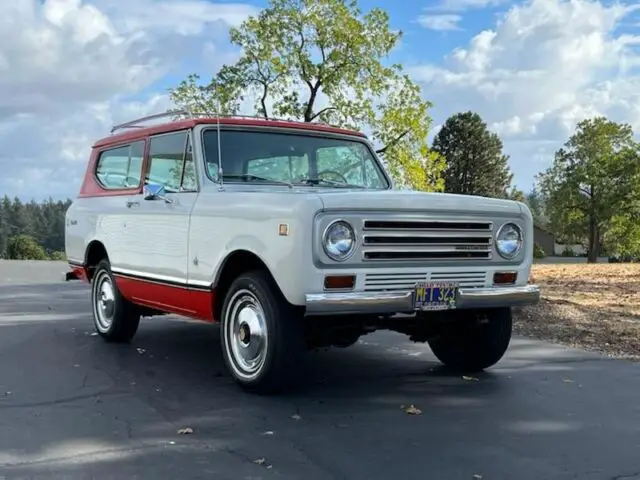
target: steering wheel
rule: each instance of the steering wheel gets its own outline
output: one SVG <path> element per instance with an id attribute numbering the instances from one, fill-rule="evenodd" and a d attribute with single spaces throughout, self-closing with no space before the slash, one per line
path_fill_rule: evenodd
<path id="1" fill-rule="evenodd" d="M 343 175 L 336 171 L 330 170 L 324 170 L 320 172 L 317 173 L 318 177 L 326 173 L 333 174 L 341 179 L 342 182 L 346 184 L 349 183 L 348 181 Z"/>

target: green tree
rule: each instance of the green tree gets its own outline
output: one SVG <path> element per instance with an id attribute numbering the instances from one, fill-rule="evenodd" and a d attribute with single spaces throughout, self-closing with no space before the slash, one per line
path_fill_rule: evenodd
<path id="1" fill-rule="evenodd" d="M 9 259 L 20 260 L 45 260 L 48 258 L 44 249 L 44 248 L 37 243 L 36 239 L 29 235 L 21 234 L 9 237 L 7 248 L 7 256 Z"/>
<path id="2" fill-rule="evenodd" d="M 627 222 L 637 222 L 638 209 L 638 197 L 640 193 L 640 145 L 633 140 L 633 132 L 630 125 L 617 123 L 601 117 L 579 121 L 574 133 L 560 150 L 556 151 L 554 165 L 540 175 L 541 190 L 546 198 L 546 207 L 552 230 L 566 240 L 587 245 L 589 263 L 596 262 L 607 233 L 619 233 L 625 231 Z M 611 227 L 615 227 L 615 232 L 610 232 Z M 615 240 L 611 247 L 616 248 Z"/>
<path id="3" fill-rule="evenodd" d="M 532 214 L 534 222 L 542 227 L 546 227 L 548 224 L 548 219 L 545 212 L 545 201 L 544 197 L 535 185 L 534 185 L 531 191 L 525 195 L 525 202 L 528 206 Z"/>
<path id="4" fill-rule="evenodd" d="M 514 186 L 512 186 L 507 192 L 505 196 L 508 199 L 521 202 L 526 203 L 526 197 L 523 191 L 520 190 Z"/>
<path id="5" fill-rule="evenodd" d="M 512 177 L 507 164 L 509 157 L 502 153 L 503 144 L 498 135 L 488 130 L 486 124 L 478 114 L 474 112 L 468 111 L 455 114 L 448 118 L 441 129 L 434 138 L 433 149 L 444 157 L 446 162 L 446 168 L 444 173 L 445 187 L 445 192 L 502 198 L 510 198 L 509 189 Z"/>
<path id="6" fill-rule="evenodd" d="M 636 220 L 640 217 L 640 209 L 633 215 L 614 215 L 611 220 L 610 228 L 604 235 L 604 244 L 610 256 L 613 254 L 625 257 L 640 258 L 640 221 Z"/>
<path id="7" fill-rule="evenodd" d="M 198 112 L 218 112 L 222 114 L 237 114 L 247 94 L 255 94 L 254 108 L 257 115 L 269 118 L 276 116 L 311 122 L 320 121 L 343 127 L 367 129 L 373 132 L 373 142 L 379 146 L 378 152 L 396 181 L 420 190 L 441 191 L 444 186 L 441 176 L 444 160 L 429 150 L 427 138 L 431 123 L 428 111 L 432 104 L 421 97 L 420 89 L 403 73 L 400 65 L 385 65 L 382 61 L 398 43 L 402 33 L 390 29 L 388 13 L 376 7 L 363 15 L 355 0 L 271 0 L 266 8 L 230 31 L 230 41 L 241 48 L 241 56 L 235 64 L 223 66 L 208 85 L 199 85 L 199 75 L 193 74 L 169 92 L 176 107 Z"/>
<path id="8" fill-rule="evenodd" d="M 17 235 L 27 235 L 35 239 L 38 245 L 42 246 L 45 251 L 64 251 L 65 234 L 64 229 L 66 211 L 72 200 L 56 201 L 50 198 L 46 202 L 38 203 L 33 200 L 25 204 L 18 198 L 12 200 L 6 195 L 0 201 L 0 258 L 7 258 L 7 252 L 9 237 Z"/>

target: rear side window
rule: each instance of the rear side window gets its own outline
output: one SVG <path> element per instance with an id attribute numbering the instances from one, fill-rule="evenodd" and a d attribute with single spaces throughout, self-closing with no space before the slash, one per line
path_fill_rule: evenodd
<path id="1" fill-rule="evenodd" d="M 110 189 L 134 188 L 139 186 L 142 172 L 142 163 L 144 152 L 144 141 L 140 141 L 127 145 L 107 150 L 101 152 L 97 162 L 96 171 L 96 176 L 101 185 L 105 188 Z"/>

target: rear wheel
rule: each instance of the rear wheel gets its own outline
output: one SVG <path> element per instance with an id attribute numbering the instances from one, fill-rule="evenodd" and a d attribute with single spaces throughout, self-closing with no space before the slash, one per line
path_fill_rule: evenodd
<path id="1" fill-rule="evenodd" d="M 481 371 L 497 363 L 507 351 L 512 333 L 512 313 L 510 308 L 500 308 L 469 313 L 473 317 L 447 329 L 440 335 L 428 341 L 435 356 L 444 364 L 453 368 L 469 372 Z"/>
<path id="2" fill-rule="evenodd" d="M 221 324 L 221 345 L 225 363 L 235 381 L 244 388 L 259 393 L 275 393 L 291 386 L 297 378 L 300 371 L 300 364 L 305 348 L 302 318 L 284 298 L 268 274 L 262 271 L 251 271 L 241 275 L 234 280 L 226 294 L 222 309 Z"/>
<path id="3" fill-rule="evenodd" d="M 98 334 L 107 341 L 121 343 L 130 341 L 136 333 L 140 322 L 140 313 L 137 307 L 122 296 L 118 290 L 108 260 L 104 259 L 97 264 L 92 280 L 91 296 L 94 325 Z"/>

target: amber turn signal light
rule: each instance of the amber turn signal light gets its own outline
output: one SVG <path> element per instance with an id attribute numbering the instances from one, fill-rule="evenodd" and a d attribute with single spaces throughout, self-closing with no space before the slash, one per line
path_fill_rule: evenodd
<path id="1" fill-rule="evenodd" d="M 326 275 L 324 281 L 324 286 L 325 290 L 333 290 L 338 289 L 342 290 L 347 289 L 353 289 L 355 284 L 355 275 Z"/>
<path id="2" fill-rule="evenodd" d="M 517 279 L 517 272 L 495 272 L 493 279 L 494 284 L 514 284 Z"/>

